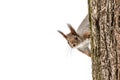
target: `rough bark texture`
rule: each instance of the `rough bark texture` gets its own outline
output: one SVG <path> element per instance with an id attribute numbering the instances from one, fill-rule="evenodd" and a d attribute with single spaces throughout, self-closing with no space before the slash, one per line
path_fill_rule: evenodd
<path id="1" fill-rule="evenodd" d="M 92 72 L 93 80 L 120 80 L 120 0 L 89 0 L 89 11 L 91 31 L 91 37 L 92 53 Z"/>

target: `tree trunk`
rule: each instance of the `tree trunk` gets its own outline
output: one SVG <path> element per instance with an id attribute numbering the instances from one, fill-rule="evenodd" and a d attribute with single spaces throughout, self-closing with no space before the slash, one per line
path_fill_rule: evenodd
<path id="1" fill-rule="evenodd" d="M 92 72 L 93 80 L 120 80 L 120 0 L 90 0 L 88 1 L 89 5 L 89 14 L 91 33 L 91 37 L 92 55 Z"/>

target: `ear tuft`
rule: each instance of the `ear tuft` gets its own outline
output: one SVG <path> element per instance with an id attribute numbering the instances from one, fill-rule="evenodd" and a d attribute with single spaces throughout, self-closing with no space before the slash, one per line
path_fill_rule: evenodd
<path id="1" fill-rule="evenodd" d="M 72 34 L 77 34 L 75 30 L 72 26 L 71 24 L 67 24 Z"/>
<path id="2" fill-rule="evenodd" d="M 67 36 L 62 32 L 58 30 L 59 33 L 65 38 L 67 38 Z"/>

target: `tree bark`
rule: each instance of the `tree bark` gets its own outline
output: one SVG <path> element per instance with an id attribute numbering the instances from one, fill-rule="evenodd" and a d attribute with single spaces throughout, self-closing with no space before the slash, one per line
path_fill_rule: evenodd
<path id="1" fill-rule="evenodd" d="M 120 0 L 90 0 L 88 1 L 89 7 L 89 17 L 90 21 L 91 35 L 92 56 L 92 74 L 93 80 L 120 80 Z"/>

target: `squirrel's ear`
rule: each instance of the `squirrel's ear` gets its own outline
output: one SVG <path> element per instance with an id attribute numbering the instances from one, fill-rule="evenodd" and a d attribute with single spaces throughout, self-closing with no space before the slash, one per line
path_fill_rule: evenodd
<path id="1" fill-rule="evenodd" d="M 72 34 L 77 34 L 74 28 L 69 24 L 67 24 Z"/>
<path id="2" fill-rule="evenodd" d="M 66 40 L 67 37 L 64 33 L 58 30 L 58 31 L 62 36 L 63 34 L 63 36 Z"/>

